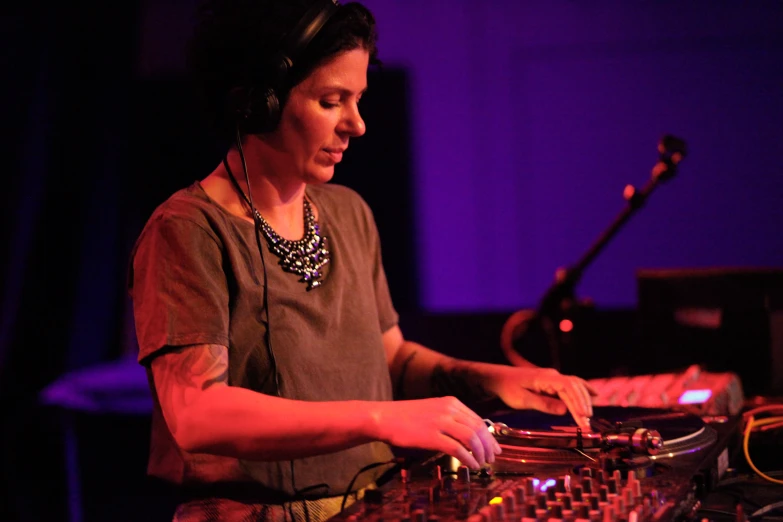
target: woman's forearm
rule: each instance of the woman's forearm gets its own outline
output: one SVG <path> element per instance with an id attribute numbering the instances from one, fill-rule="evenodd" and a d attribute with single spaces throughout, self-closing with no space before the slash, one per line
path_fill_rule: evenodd
<path id="1" fill-rule="evenodd" d="M 203 392 L 181 415 L 176 438 L 183 450 L 196 453 L 207 453 L 251 460 L 284 460 L 334 452 L 374 440 L 374 403 L 357 401 L 335 402 L 306 402 L 279 398 L 232 386 L 214 386 Z"/>

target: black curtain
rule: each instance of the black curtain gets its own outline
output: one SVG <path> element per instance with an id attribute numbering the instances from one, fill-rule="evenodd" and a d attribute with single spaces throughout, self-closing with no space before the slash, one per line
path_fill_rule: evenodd
<path id="1" fill-rule="evenodd" d="M 3 408 L 0 520 L 64 520 L 67 514 L 61 430 L 57 415 L 38 404 L 39 392 L 63 373 L 120 356 L 125 334 L 125 307 L 124 274 L 129 245 L 128 232 L 136 225 L 129 221 L 126 200 L 120 196 L 127 190 L 133 152 L 130 138 L 139 19 L 139 2 L 74 3 L 33 1 L 4 7 L 2 19 L 2 121 L 3 171 L 0 240 L 0 394 Z M 105 440 L 109 459 L 118 449 Z"/>

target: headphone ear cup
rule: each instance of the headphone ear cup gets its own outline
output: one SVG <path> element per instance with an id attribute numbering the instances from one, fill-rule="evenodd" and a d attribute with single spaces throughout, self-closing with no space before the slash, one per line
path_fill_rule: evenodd
<path id="1" fill-rule="evenodd" d="M 274 90 L 270 88 L 240 87 L 231 90 L 229 94 L 229 110 L 241 132 L 248 134 L 259 134 L 273 131 L 276 127 L 280 117 L 280 102 Z"/>

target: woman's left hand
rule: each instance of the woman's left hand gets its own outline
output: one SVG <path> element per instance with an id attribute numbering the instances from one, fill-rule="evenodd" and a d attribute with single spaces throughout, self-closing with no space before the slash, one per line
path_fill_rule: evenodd
<path id="1" fill-rule="evenodd" d="M 562 415 L 568 411 L 574 418 L 578 426 L 584 429 L 590 429 L 590 418 L 593 414 L 591 397 L 599 394 L 587 381 L 575 376 L 564 375 L 556 370 L 547 368 L 524 368 L 509 366 L 493 366 L 492 370 L 485 375 L 485 386 L 510 407 L 517 409 L 534 409 L 548 413 Z"/>

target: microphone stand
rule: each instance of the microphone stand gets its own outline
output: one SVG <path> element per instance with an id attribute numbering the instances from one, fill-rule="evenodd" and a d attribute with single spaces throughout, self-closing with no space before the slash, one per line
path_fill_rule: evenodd
<path id="1" fill-rule="evenodd" d="M 552 367 L 560 371 L 560 340 L 555 330 L 568 309 L 573 305 L 575 288 L 586 269 L 636 211 L 638 211 L 661 182 L 667 181 L 675 176 L 678 165 L 686 155 L 686 144 L 682 139 L 666 134 L 658 143 L 659 160 L 653 168 L 651 177 L 641 190 L 637 190 L 631 185 L 626 186 L 623 195 L 627 204 L 606 230 L 598 238 L 574 265 L 557 271 L 555 281 L 545 293 L 534 313 L 525 320 L 538 322 L 544 331 L 549 345 Z M 516 342 L 512 342 L 513 350 L 519 352 Z"/>

